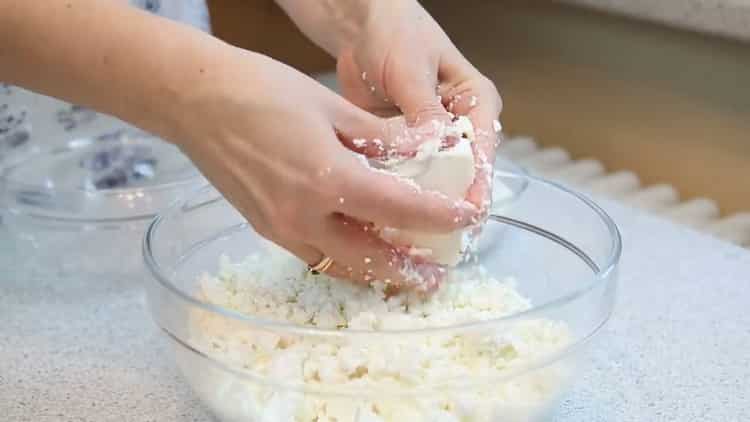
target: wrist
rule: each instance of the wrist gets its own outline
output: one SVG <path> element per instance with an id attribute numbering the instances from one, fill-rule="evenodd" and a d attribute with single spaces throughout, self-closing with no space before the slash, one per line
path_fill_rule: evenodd
<path id="1" fill-rule="evenodd" d="M 216 44 L 204 49 L 191 48 L 184 53 L 190 58 L 181 65 L 181 77 L 173 79 L 164 100 L 167 111 L 161 114 L 162 122 L 166 132 L 163 136 L 184 149 L 191 149 L 193 145 L 222 137 L 224 128 L 221 124 L 222 120 L 247 119 L 254 117 L 249 111 L 247 115 L 235 116 L 231 115 L 234 106 L 241 104 L 244 110 L 262 110 L 274 74 L 273 69 L 269 70 L 269 64 L 275 63 L 272 59 L 264 55 L 237 48 L 217 40 Z"/>
<path id="2" fill-rule="evenodd" d="M 123 112 L 124 118 L 166 139 L 180 147 L 187 147 L 192 138 L 200 135 L 195 133 L 201 122 L 211 117 L 202 115 L 208 102 L 221 94 L 222 87 L 227 85 L 225 81 L 231 77 L 226 74 L 236 65 L 230 64 L 230 59 L 235 53 L 235 48 L 213 37 L 197 32 L 190 31 L 178 34 L 158 50 L 162 56 L 161 65 L 154 67 L 158 71 L 150 75 L 152 82 L 144 84 L 143 91 L 137 93 L 138 97 L 127 103 L 128 109 Z"/>
<path id="3" fill-rule="evenodd" d="M 357 40 L 364 31 L 368 23 L 378 14 L 378 8 L 399 8 L 409 3 L 416 3 L 416 0 L 330 0 L 310 2 L 301 2 L 297 0 L 276 0 L 304 34 L 319 46 L 335 57 L 344 49 Z"/>

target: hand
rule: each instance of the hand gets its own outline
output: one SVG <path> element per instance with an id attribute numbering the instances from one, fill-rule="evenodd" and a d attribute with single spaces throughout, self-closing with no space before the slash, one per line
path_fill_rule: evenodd
<path id="1" fill-rule="evenodd" d="M 315 264 L 325 256 L 333 258 L 334 264 L 328 272 L 334 276 L 362 282 L 389 281 L 396 287 L 411 287 L 420 283 L 421 288 L 430 289 L 439 281 L 441 271 L 436 265 L 416 262 L 379 238 L 372 230 L 372 223 L 384 226 L 431 231 L 450 231 L 468 225 L 477 215 L 478 209 L 467 202 L 453 203 L 440 194 L 421 191 L 399 178 L 370 168 L 362 156 L 353 152 L 355 138 L 388 138 L 392 132 L 385 120 L 359 109 L 313 80 L 282 64 L 260 55 L 228 47 L 230 51 L 215 59 L 215 65 L 203 77 L 203 81 L 186 93 L 186 107 L 181 105 L 183 148 L 211 181 L 246 218 L 261 235 L 284 247 L 308 263 Z"/>
<path id="2" fill-rule="evenodd" d="M 435 21 L 416 1 L 394 0 L 367 1 L 367 19 L 358 19 L 360 26 L 349 25 L 346 38 L 333 45 L 338 59 L 337 71 L 344 97 L 364 109 L 383 116 L 404 113 L 409 126 L 424 126 L 433 120 L 448 121 L 451 113 L 458 115 L 468 115 L 476 128 L 477 140 L 474 147 L 477 176 L 466 198 L 486 213 L 491 202 L 492 169 L 500 128 L 497 119 L 502 107 L 501 99 L 493 83 L 474 68 L 461 54 Z"/>

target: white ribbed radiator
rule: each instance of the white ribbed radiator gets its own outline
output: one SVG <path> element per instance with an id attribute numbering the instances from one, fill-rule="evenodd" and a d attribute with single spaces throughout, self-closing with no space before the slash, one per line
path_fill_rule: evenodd
<path id="1" fill-rule="evenodd" d="M 519 136 L 507 139 L 500 148 L 499 154 L 521 166 L 533 174 L 568 185 L 578 190 L 597 196 L 607 197 L 661 216 L 678 223 L 683 224 L 733 243 L 750 248 L 750 212 L 743 212 L 728 216 L 721 216 L 719 208 L 714 200 L 702 197 L 682 200 L 675 188 L 667 184 L 643 186 L 636 174 L 630 171 L 607 172 L 602 163 L 595 159 L 572 160 L 568 152 L 558 147 L 540 148 L 532 138 Z"/>

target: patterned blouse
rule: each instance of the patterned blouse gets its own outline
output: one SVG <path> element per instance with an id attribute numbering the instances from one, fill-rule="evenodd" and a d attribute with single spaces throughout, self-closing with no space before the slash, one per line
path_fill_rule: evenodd
<path id="1" fill-rule="evenodd" d="M 98 137 L 128 127 L 125 123 L 114 118 L 77 105 L 67 103 L 0 82 L 0 161 L 7 152 L 25 145 L 37 144 L 41 146 L 68 141 L 74 138 L 87 137 Z M 204 0 L 128 0 L 132 5 L 162 16 L 188 23 L 205 31 L 210 32 L 209 14 Z"/>

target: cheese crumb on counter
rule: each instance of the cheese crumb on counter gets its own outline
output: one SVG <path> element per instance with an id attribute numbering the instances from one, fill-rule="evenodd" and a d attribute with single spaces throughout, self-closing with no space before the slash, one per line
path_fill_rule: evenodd
<path id="1" fill-rule="evenodd" d="M 428 330 L 422 333 L 387 333 L 391 331 L 431 329 L 491 320 L 528 310 L 532 304 L 517 291 L 513 278 L 497 279 L 480 267 L 450 270 L 444 283 L 429 297 L 410 294 L 387 297 L 381 283 L 365 288 L 322 275 L 314 276 L 306 273 L 306 266 L 288 253 L 270 245 L 268 251 L 235 263 L 224 257 L 217 275 L 204 275 L 199 281 L 199 299 L 252 317 L 316 329 L 326 329 L 337 335 L 306 334 L 280 328 L 253 327 L 212 313 L 194 310 L 189 319 L 190 345 L 222 363 L 245 370 L 263 382 L 244 379 L 222 369 L 201 368 L 196 362 L 183 360 L 183 369 L 195 388 L 219 415 L 231 420 L 290 422 L 353 421 L 387 422 L 404 421 L 528 421 L 554 403 L 570 369 L 559 362 L 501 382 L 497 380 L 569 345 L 572 337 L 565 323 L 536 318 L 465 329 Z M 331 388 L 354 392 L 365 389 L 369 394 L 350 397 L 314 393 Z M 436 386 L 456 381 L 470 384 L 458 390 Z M 421 395 L 404 392 L 434 387 L 435 391 Z M 283 387 L 276 384 L 293 385 L 298 389 Z M 472 382 L 486 377 L 490 382 Z"/>

